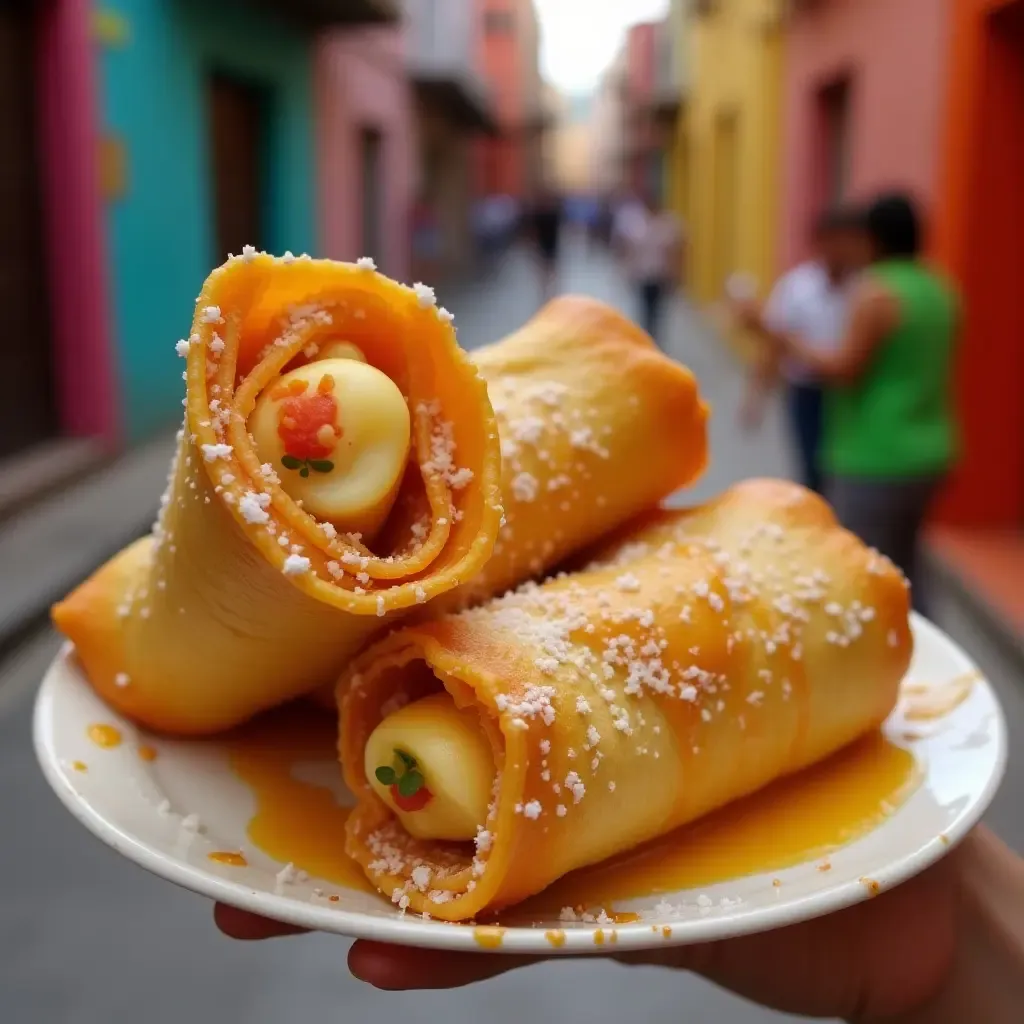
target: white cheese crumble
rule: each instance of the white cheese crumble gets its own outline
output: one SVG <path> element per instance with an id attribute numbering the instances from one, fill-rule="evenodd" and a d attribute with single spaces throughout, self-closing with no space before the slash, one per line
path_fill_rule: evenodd
<path id="1" fill-rule="evenodd" d="M 539 489 L 537 478 L 530 473 L 524 471 L 516 475 L 511 482 L 512 493 L 515 499 L 520 502 L 532 502 L 536 499 Z"/>
<path id="2" fill-rule="evenodd" d="M 538 800 L 534 799 L 526 803 L 522 808 L 522 812 L 523 816 L 529 819 L 534 820 L 538 819 L 542 812 L 542 805 Z"/>
<path id="3" fill-rule="evenodd" d="M 222 443 L 214 444 L 202 444 L 201 449 L 206 462 L 213 462 L 219 459 L 229 459 L 233 453 L 233 446 Z"/>
<path id="4" fill-rule="evenodd" d="M 423 308 L 427 308 L 436 304 L 436 298 L 434 289 L 420 282 L 416 282 L 413 286 L 413 290 L 416 296 L 419 305 Z"/>
<path id="5" fill-rule="evenodd" d="M 264 493 L 259 493 L 250 490 L 245 493 L 238 504 L 239 511 L 243 519 L 247 522 L 254 525 L 265 525 L 270 518 L 267 508 L 271 505 L 271 495 Z"/>
<path id="6" fill-rule="evenodd" d="M 299 575 L 310 571 L 311 565 L 311 560 L 307 557 L 294 554 L 291 554 L 286 557 L 281 571 L 286 575 Z"/>

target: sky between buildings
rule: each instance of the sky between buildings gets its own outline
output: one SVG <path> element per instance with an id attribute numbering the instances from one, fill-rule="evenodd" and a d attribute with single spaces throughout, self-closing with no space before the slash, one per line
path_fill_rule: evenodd
<path id="1" fill-rule="evenodd" d="M 635 23 L 663 18 L 667 11 L 669 0 L 535 0 L 541 27 L 542 40 L 541 65 L 544 77 L 563 92 L 575 94 L 589 92 L 595 88 L 603 72 L 613 60 L 628 27 Z"/>

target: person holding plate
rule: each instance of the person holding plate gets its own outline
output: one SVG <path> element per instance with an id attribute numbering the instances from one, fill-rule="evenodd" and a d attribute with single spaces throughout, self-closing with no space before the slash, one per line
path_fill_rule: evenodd
<path id="1" fill-rule="evenodd" d="M 926 872 L 890 892 L 837 913 L 778 930 L 718 942 L 616 956 L 614 961 L 629 966 L 654 966 L 691 971 L 747 999 L 776 1010 L 818 1018 L 837 1018 L 859 1024 L 1017 1024 L 1024 1001 L 1024 862 L 983 825 L 970 833 L 957 850 Z M 459 988 L 538 962 L 537 958 L 416 949 L 358 940 L 349 951 L 349 967 L 356 977 L 385 991 Z M 301 930 L 219 904 L 214 917 L 221 931 L 232 938 L 252 940 L 295 934 Z"/>

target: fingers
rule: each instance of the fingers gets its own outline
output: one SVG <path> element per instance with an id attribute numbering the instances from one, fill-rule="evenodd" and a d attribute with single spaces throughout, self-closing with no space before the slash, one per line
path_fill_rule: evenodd
<path id="1" fill-rule="evenodd" d="M 389 990 L 414 990 L 458 988 L 494 977 L 537 962 L 542 962 L 542 958 L 466 953 L 401 947 L 366 941 L 357 941 L 350 950 L 348 960 L 349 968 L 355 977 L 380 989 Z"/>
<path id="2" fill-rule="evenodd" d="M 414 990 L 459 988 L 493 978 L 513 970 L 561 958 L 493 955 L 481 953 L 453 953 L 449 951 L 416 949 L 359 940 L 350 950 L 348 960 L 349 968 L 355 977 L 380 989 L 389 990 Z M 640 966 L 661 966 L 679 969 L 698 969 L 703 961 L 702 946 L 625 954 L 611 958 L 622 964 Z"/>
<path id="3" fill-rule="evenodd" d="M 305 933 L 305 929 L 264 918 L 218 902 L 214 908 L 214 921 L 219 930 L 229 937 L 240 940 L 251 941 Z"/>

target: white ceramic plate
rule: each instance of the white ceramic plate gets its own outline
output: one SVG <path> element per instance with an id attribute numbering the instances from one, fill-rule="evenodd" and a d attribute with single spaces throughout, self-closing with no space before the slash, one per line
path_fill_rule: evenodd
<path id="1" fill-rule="evenodd" d="M 282 883 L 280 865 L 251 845 L 246 829 L 254 808 L 253 794 L 229 769 L 219 741 L 183 742 L 149 738 L 108 709 L 91 690 L 68 647 L 57 657 L 43 683 L 35 709 L 34 736 L 37 755 L 48 781 L 69 810 L 96 836 L 151 872 L 215 900 L 299 926 L 399 944 L 480 951 L 484 936 L 471 926 L 451 925 L 400 913 L 387 899 L 313 878 Z M 831 912 L 872 896 L 873 883 L 884 891 L 913 876 L 943 856 L 981 817 L 1002 778 L 1006 753 L 1005 723 L 995 695 L 965 653 L 932 624 L 918 617 L 913 621 L 917 652 L 907 682 L 939 688 L 968 675 L 975 679 L 967 698 L 948 714 L 912 731 L 899 709 L 886 726 L 888 738 L 912 752 L 924 772 L 921 784 L 880 827 L 829 855 L 830 870 L 821 871 L 821 857 L 792 867 L 690 890 L 616 903 L 615 911 L 639 913 L 639 922 L 613 925 L 553 919 L 505 929 L 494 951 L 508 953 L 600 953 L 614 940 L 618 951 L 717 939 L 774 928 Z M 301 765 L 301 778 L 336 789 L 339 802 L 350 802 L 331 763 Z M 117 749 L 100 749 L 86 734 L 97 721 L 117 726 L 125 740 Z M 248 865 L 236 867 L 211 862 L 210 851 L 244 850 Z M 152 763 L 138 757 L 138 744 L 151 742 L 160 754 Z M 196 833 L 183 822 L 196 815 L 203 827 Z M 565 936 L 554 949 L 549 935 L 556 929 Z"/>

